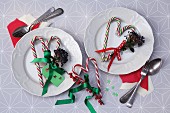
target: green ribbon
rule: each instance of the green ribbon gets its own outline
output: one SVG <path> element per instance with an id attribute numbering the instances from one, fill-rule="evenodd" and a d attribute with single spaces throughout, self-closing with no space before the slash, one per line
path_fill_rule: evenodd
<path id="1" fill-rule="evenodd" d="M 91 86 L 89 83 L 89 75 L 87 74 L 84 75 L 85 81 L 85 82 L 79 86 L 75 88 L 70 89 L 69 92 L 68 97 L 69 95 L 70 99 L 61 100 L 57 100 L 55 104 L 55 105 L 70 104 L 75 102 L 75 97 L 73 93 L 79 92 L 80 91 L 86 88 L 87 88 L 92 91 L 92 95 L 90 96 L 86 96 L 85 100 L 84 101 L 85 104 L 90 111 L 92 113 L 96 113 L 95 109 L 93 107 L 89 101 L 89 99 L 91 99 L 95 94 L 99 94 L 100 90 L 98 88 L 92 87 Z"/>
<path id="2" fill-rule="evenodd" d="M 51 61 L 52 57 L 51 55 L 51 51 L 49 50 L 45 50 L 44 53 L 44 58 L 36 58 L 30 63 L 49 63 L 49 75 L 43 88 L 42 95 L 46 94 L 48 90 L 48 87 L 52 78 L 53 74 L 53 71 L 55 71 L 61 75 L 63 75 L 65 72 L 66 71 L 62 68 L 57 67 L 54 63 L 54 62 Z"/>

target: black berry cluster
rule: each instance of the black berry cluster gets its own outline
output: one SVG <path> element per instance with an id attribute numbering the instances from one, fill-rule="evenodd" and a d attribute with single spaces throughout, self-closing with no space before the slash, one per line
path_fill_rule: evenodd
<path id="1" fill-rule="evenodd" d="M 139 45 L 137 46 L 139 47 L 143 45 L 144 42 L 145 44 L 145 38 L 142 36 L 133 31 L 132 32 L 128 32 L 130 33 L 126 36 L 125 36 L 127 40 L 127 41 L 123 48 L 122 49 L 123 51 L 129 48 L 133 53 L 135 51 L 134 48 L 135 45 Z"/>
<path id="2" fill-rule="evenodd" d="M 55 61 L 53 62 L 60 62 L 62 67 L 68 60 L 68 53 L 63 49 L 59 48 L 56 50 L 54 50 L 55 56 L 54 54 L 54 59 Z"/>

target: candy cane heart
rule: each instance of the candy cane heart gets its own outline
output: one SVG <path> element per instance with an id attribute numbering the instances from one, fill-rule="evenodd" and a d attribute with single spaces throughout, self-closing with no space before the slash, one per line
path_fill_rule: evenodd
<path id="1" fill-rule="evenodd" d="M 37 58 L 36 52 L 34 47 L 33 49 L 32 47 L 33 53 L 35 52 L 35 54 L 33 54 L 34 56 L 34 60 L 31 62 L 36 64 L 39 63 L 44 63 L 48 64 L 48 75 L 50 76 L 46 77 L 47 79 L 44 86 L 43 87 L 42 95 L 46 94 L 48 90 L 48 87 L 51 82 L 53 75 L 54 70 L 58 76 L 60 76 L 64 74 L 65 72 L 65 70 L 61 68 L 56 65 L 55 64 L 52 60 L 53 57 L 51 56 L 51 52 L 48 47 L 48 45 L 51 40 L 56 39 L 55 37 L 51 37 L 49 42 L 47 40 L 47 45 L 45 44 L 42 38 L 40 38 L 42 41 L 44 56 L 44 58 Z M 59 38 L 57 38 L 57 49 L 60 45 Z M 41 72 L 41 71 L 39 67 L 39 72 Z"/>
<path id="2" fill-rule="evenodd" d="M 118 36 L 121 36 L 126 30 L 131 29 L 133 32 L 135 29 L 135 27 L 131 25 L 129 25 L 123 26 L 121 29 L 121 19 L 116 17 L 112 17 L 112 19 L 111 17 L 107 23 L 105 36 L 103 45 L 103 49 L 106 49 L 107 48 L 108 38 L 109 38 L 110 26 L 113 21 L 116 21 L 117 23 L 117 27 L 116 32 Z M 102 55 L 101 59 L 102 57 L 102 61 L 107 61 L 110 59 L 107 59 L 106 55 L 105 57 L 105 52 L 103 52 Z"/>
<path id="3" fill-rule="evenodd" d="M 68 96 L 70 97 L 69 99 L 59 100 L 56 101 L 55 105 L 69 104 L 74 103 L 76 98 L 74 94 L 75 93 L 76 93 L 84 89 L 85 89 L 91 93 L 93 94 L 90 96 L 86 96 L 85 100 L 84 101 L 85 104 L 90 111 L 92 113 L 96 113 L 96 112 L 89 100 L 90 99 L 94 97 L 92 96 L 96 96 L 95 99 L 101 104 L 99 105 L 103 105 L 104 104 L 101 99 L 102 98 L 101 89 L 98 71 L 98 67 L 95 59 L 93 58 L 88 58 L 86 61 L 86 65 L 85 69 L 82 65 L 78 64 L 76 64 L 73 68 L 71 73 L 68 73 L 73 80 L 74 81 L 78 84 L 81 84 L 77 87 L 73 88 L 69 90 L 69 92 Z M 84 80 L 80 77 L 78 75 L 75 70 L 77 68 L 81 68 L 82 71 L 86 73 L 89 71 L 89 66 L 88 64 L 90 60 L 91 60 L 95 67 L 96 73 L 97 84 L 98 88 L 92 87 L 89 82 L 89 75 L 87 74 L 84 75 Z M 75 76 L 72 75 L 74 74 Z"/>
<path id="4" fill-rule="evenodd" d="M 75 76 L 76 77 L 72 76 L 72 74 L 70 74 L 71 76 L 70 77 L 74 80 L 72 81 L 76 81 L 77 85 L 78 84 L 86 82 L 76 73 L 75 69 L 77 68 L 81 68 L 81 70 L 85 73 L 87 73 L 89 70 L 89 61 L 90 61 L 94 64 L 96 77 L 97 82 L 97 86 L 100 91 L 99 95 L 94 95 L 97 97 L 95 97 L 101 105 L 102 104 L 104 103 L 101 101 L 102 96 L 101 91 L 101 89 L 100 82 L 98 70 L 98 66 L 96 60 L 94 58 L 89 57 L 89 59 L 88 57 L 86 61 L 86 65 L 85 69 L 82 65 L 78 64 L 77 64 L 73 67 L 72 72 Z M 87 89 L 87 91 L 91 92 L 91 91 Z"/>

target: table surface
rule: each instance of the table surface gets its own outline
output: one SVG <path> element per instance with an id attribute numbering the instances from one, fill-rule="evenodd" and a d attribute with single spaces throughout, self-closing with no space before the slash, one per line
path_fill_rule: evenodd
<path id="1" fill-rule="evenodd" d="M 41 14 L 45 11 L 52 6 L 56 7 L 61 7 L 64 9 L 65 13 L 61 16 L 52 20 L 54 27 L 60 28 L 72 35 L 79 44 L 82 51 L 84 60 L 87 58 L 84 48 L 83 43 L 84 33 L 87 26 L 91 19 L 98 13 L 109 8 L 118 7 L 125 7 L 136 11 L 143 16 L 144 16 L 151 26 L 155 37 L 154 50 L 152 57 L 153 58 L 161 57 L 163 60 L 163 66 L 158 74 L 151 78 L 154 85 L 154 92 L 144 97 L 138 95 L 134 105 L 132 109 L 127 108 L 124 104 L 120 104 L 119 100 L 120 96 L 124 94 L 128 90 L 120 90 L 121 81 L 119 77 L 117 76 L 110 75 L 101 71 L 100 70 L 103 97 L 105 104 L 104 106 L 100 106 L 95 100 L 91 100 L 91 102 L 98 113 L 170 113 L 170 75 L 169 77 L 170 69 L 170 56 L 169 58 L 170 52 L 170 1 L 168 0 L 0 0 L 0 112 L 3 113 L 57 113 L 85 113 L 89 112 L 84 103 L 85 95 L 89 95 L 84 91 L 76 94 L 76 101 L 74 104 L 55 106 L 54 104 L 57 99 L 63 99 L 67 98 L 68 91 L 58 96 L 45 98 L 34 96 L 26 92 L 14 79 L 11 67 L 11 57 L 13 49 L 14 49 L 11 41 L 6 27 L 12 20 L 25 14 L 31 13 L 36 17 Z M 94 70 L 91 69 L 89 74 L 92 75 L 91 81 L 95 81 Z"/>

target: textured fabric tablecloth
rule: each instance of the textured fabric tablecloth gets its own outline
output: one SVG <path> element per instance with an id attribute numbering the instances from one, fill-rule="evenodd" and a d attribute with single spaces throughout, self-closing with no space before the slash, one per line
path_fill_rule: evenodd
<path id="1" fill-rule="evenodd" d="M 163 58 L 163 65 L 160 71 L 157 75 L 153 76 L 152 79 L 154 86 L 154 92 L 144 97 L 138 95 L 134 105 L 132 109 L 127 108 L 124 104 L 120 104 L 119 99 L 127 90 L 120 90 L 121 81 L 119 77 L 117 76 L 110 75 L 101 71 L 100 70 L 103 97 L 105 104 L 104 106 L 100 106 L 95 100 L 91 100 L 94 107 L 98 113 L 170 113 L 170 64 L 170 20 L 170 0 L 0 0 L 0 113 L 85 113 L 89 112 L 85 105 L 83 101 L 88 92 L 84 91 L 76 94 L 77 98 L 75 104 L 56 106 L 54 104 L 57 99 L 63 99 L 67 98 L 68 91 L 58 96 L 54 97 L 44 98 L 31 95 L 21 88 L 19 84 L 14 79 L 11 67 L 11 57 L 13 49 L 14 49 L 7 30 L 6 25 L 17 17 L 30 13 L 34 16 L 42 14 L 45 11 L 52 6 L 56 7 L 62 7 L 65 12 L 63 15 L 52 20 L 53 24 L 52 26 L 55 27 L 60 28 L 71 34 L 79 44 L 83 54 L 84 62 L 87 57 L 84 48 L 83 43 L 84 33 L 87 26 L 91 19 L 98 13 L 109 8 L 116 7 L 120 6 L 135 10 L 140 14 L 145 17 L 151 26 L 155 37 L 154 53 L 153 51 L 152 58 L 160 57 Z M 93 66 L 89 74 L 94 75 L 94 71 Z M 91 81 L 95 80 L 95 76 L 91 76 Z"/>

